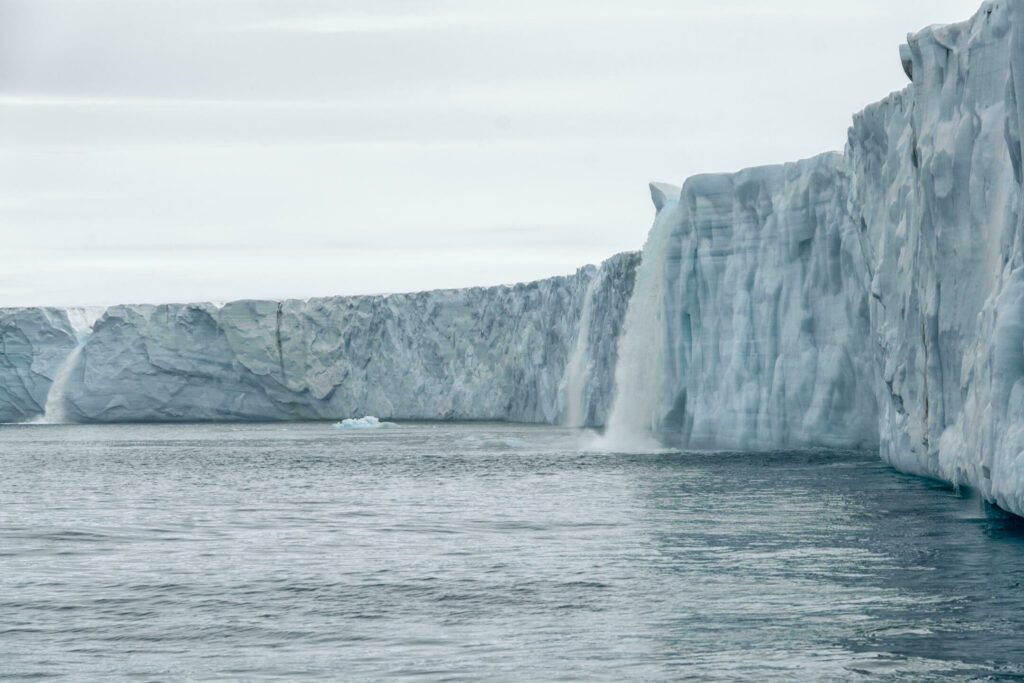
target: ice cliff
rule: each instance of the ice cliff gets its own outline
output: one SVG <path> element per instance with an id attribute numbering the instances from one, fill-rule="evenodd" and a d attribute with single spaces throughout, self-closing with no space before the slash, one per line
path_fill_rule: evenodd
<path id="1" fill-rule="evenodd" d="M 882 458 L 902 470 L 972 487 L 1005 508 L 1024 515 L 1024 252 L 1021 240 L 1022 162 L 1021 123 L 1024 88 L 1024 1 L 989 1 L 968 23 L 930 28 L 910 37 L 899 53 L 912 85 L 855 116 L 844 155 L 828 155 L 788 165 L 692 178 L 678 194 L 657 196 L 658 217 L 646 247 L 627 317 L 618 370 L 618 394 L 608 426 L 612 442 L 633 441 L 649 436 L 687 447 L 763 449 L 794 446 L 880 446 Z"/>
<path id="2" fill-rule="evenodd" d="M 845 151 L 788 164 L 692 178 L 681 187 L 651 186 L 657 217 L 641 259 L 627 254 L 569 276 L 524 285 L 403 295 L 210 305 L 124 306 L 109 309 L 83 341 L 65 312 L 20 309 L 1 313 L 0 419 L 31 419 L 45 412 L 83 421 L 303 419 L 374 415 L 396 419 L 494 419 L 607 427 L 605 439 L 615 449 L 667 444 L 687 448 L 760 449 L 825 446 L 879 448 L 883 459 L 906 471 L 973 487 L 1005 508 L 1024 515 L 1024 246 L 1022 242 L 1024 74 L 1024 0 L 992 0 L 966 23 L 930 28 L 909 37 L 897 55 L 912 84 L 855 116 Z"/>
<path id="3" fill-rule="evenodd" d="M 882 457 L 900 469 L 975 487 L 988 499 L 1018 513 L 1024 513 L 1024 252 L 1021 240 L 1021 124 L 1024 84 L 1024 4 L 1020 0 L 988 1 L 970 22 L 928 29 L 911 37 L 902 54 L 909 59 L 913 86 L 856 116 L 846 153 L 851 181 L 851 214 L 861 228 L 866 258 L 870 268 L 871 342 L 875 360 Z"/>
<path id="4" fill-rule="evenodd" d="M 618 337 L 638 259 L 637 254 L 624 254 L 570 276 L 512 286 L 406 294 L 285 301 L 239 301 L 220 306 L 205 304 L 112 307 L 97 321 L 76 362 L 60 401 L 68 418 L 81 422 L 327 419 L 372 415 L 393 419 L 506 420 L 543 423 L 559 423 L 565 411 L 564 376 L 573 349 L 583 347 L 587 360 L 577 386 L 584 423 L 601 422 L 608 410 Z M 584 307 L 592 311 L 584 330 L 579 325 Z"/>
<path id="5" fill-rule="evenodd" d="M 30 308 L 0 310 L 0 422 L 16 422 L 43 417 L 50 389 L 62 366 L 77 346 L 77 335 L 68 313 L 57 309 Z"/>
<path id="6" fill-rule="evenodd" d="M 866 342 L 871 332 L 865 283 L 866 275 L 857 227 L 848 213 L 848 191 L 842 156 L 830 154 L 793 164 L 691 178 L 674 197 L 655 187 L 658 218 L 647 244 L 628 318 L 618 375 L 619 399 L 608 432 L 617 446 L 624 447 L 651 434 L 673 445 L 698 448 L 747 449 L 817 446 L 869 447 L 878 444 L 876 400 L 870 380 L 874 359 Z"/>

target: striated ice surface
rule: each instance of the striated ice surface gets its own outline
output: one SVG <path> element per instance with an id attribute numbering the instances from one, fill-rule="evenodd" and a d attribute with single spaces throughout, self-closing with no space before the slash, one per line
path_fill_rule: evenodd
<path id="1" fill-rule="evenodd" d="M 988 1 L 971 21 L 949 26 L 933 27 L 910 37 L 901 54 L 911 62 L 912 86 L 857 115 L 848 141 L 847 162 L 851 178 L 851 213 L 862 230 L 865 254 L 870 265 L 871 345 L 876 361 L 882 457 L 900 469 L 974 487 L 988 499 L 1018 513 L 1024 513 L 1024 253 L 1021 231 L 1021 123 L 1024 86 L 1024 9 L 1020 2 Z"/>
<path id="2" fill-rule="evenodd" d="M 586 336 L 584 369 L 574 374 L 575 399 L 582 421 L 600 423 L 608 411 L 619 329 L 628 301 L 637 255 L 625 254 L 571 276 L 512 286 L 380 296 L 324 298 L 305 301 L 238 301 L 219 306 L 205 304 L 111 307 L 96 323 L 72 371 L 65 398 L 67 415 L 78 421 L 166 421 L 332 419 L 353 415 L 376 415 L 393 419 L 466 419 L 558 423 L 564 416 L 565 369 L 581 335 Z M 583 330 L 578 325 L 587 301 L 592 311 Z"/>
<path id="3" fill-rule="evenodd" d="M 608 432 L 609 443 L 617 448 L 656 436 L 674 446 L 744 450 L 810 446 L 869 447 L 878 443 L 877 410 L 872 375 L 873 357 L 867 343 L 870 321 L 858 230 L 847 212 L 848 201 L 843 158 L 836 153 L 796 163 L 692 178 L 671 199 L 660 188 L 651 188 L 659 213 L 645 250 L 627 317 L 617 380 L 619 390 Z"/>
<path id="4" fill-rule="evenodd" d="M 44 414 L 51 386 L 65 361 L 77 346 L 77 334 L 66 311 L 46 308 L 0 309 L 0 422 L 20 422 L 39 418 Z"/>
<path id="5" fill-rule="evenodd" d="M 1024 515 L 1024 245 L 1021 234 L 1022 168 L 1021 125 L 1024 85 L 1024 4 L 994 0 L 966 23 L 930 28 L 911 37 L 898 53 L 913 84 L 855 117 L 845 155 L 828 155 L 793 164 L 690 179 L 676 198 L 662 188 L 653 193 L 659 215 L 645 250 L 623 337 L 616 396 L 607 439 L 612 442 L 649 437 L 688 447 L 766 449 L 788 446 L 879 446 L 883 458 L 902 470 L 976 488 L 989 500 Z"/>

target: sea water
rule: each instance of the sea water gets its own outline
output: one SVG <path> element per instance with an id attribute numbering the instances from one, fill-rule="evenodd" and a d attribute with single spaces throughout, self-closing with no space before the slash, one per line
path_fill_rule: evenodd
<path id="1" fill-rule="evenodd" d="M 844 452 L 618 454 L 586 450 L 594 437 L 576 430 L 493 424 L 405 424 L 390 430 L 337 430 L 330 424 L 284 425 L 6 426 L 0 435 L 0 678 L 88 680 L 482 680 L 1013 680 L 1024 674 L 1024 525 L 965 494 L 895 473 L 870 453 Z"/>

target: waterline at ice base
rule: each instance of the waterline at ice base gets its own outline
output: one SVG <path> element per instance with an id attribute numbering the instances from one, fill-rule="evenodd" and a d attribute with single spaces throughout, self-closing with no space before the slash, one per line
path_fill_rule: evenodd
<path id="1" fill-rule="evenodd" d="M 384 296 L 110 308 L 82 335 L 65 310 L 23 309 L 0 312 L 0 420 L 22 423 L 50 415 L 77 422 L 341 419 L 373 415 L 385 420 L 494 420 L 601 427 L 609 447 L 766 450 L 821 447 L 873 449 L 899 470 L 969 487 L 1007 510 L 1024 515 L 1024 265 L 1021 119 L 1024 114 L 1024 2 L 988 2 L 966 23 L 925 29 L 895 51 L 911 84 L 855 116 L 845 151 L 783 165 L 691 178 L 680 187 L 652 186 L 658 219 L 641 256 L 627 253 L 567 276 L 522 285 Z"/>

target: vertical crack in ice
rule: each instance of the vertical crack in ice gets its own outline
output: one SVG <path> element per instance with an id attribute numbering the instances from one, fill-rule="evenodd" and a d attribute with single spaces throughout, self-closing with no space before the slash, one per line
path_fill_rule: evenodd
<path id="1" fill-rule="evenodd" d="M 281 331 L 282 327 L 283 309 L 283 303 L 278 301 L 276 312 L 276 346 L 278 354 L 279 365 L 282 385 L 287 386 L 287 380 L 285 370 L 283 347 Z"/>

